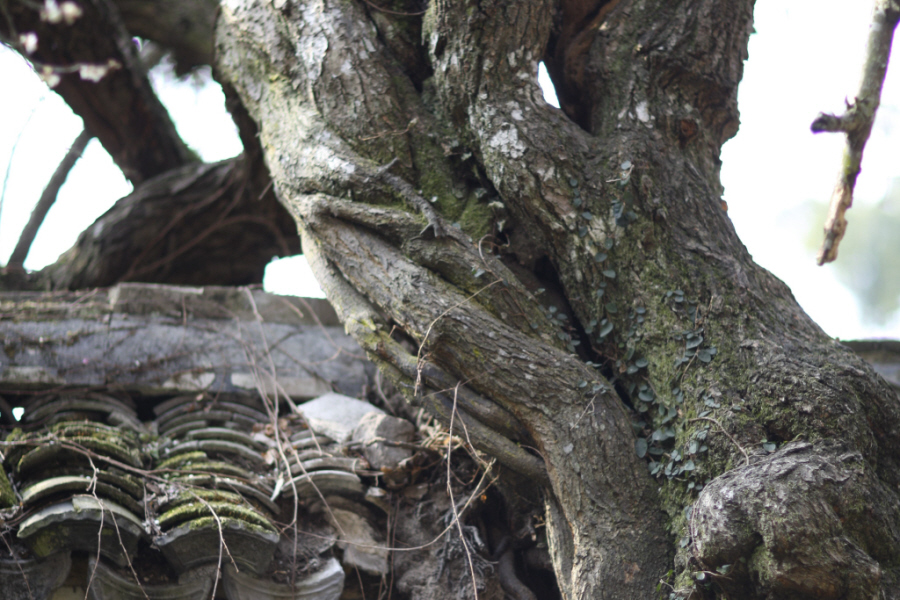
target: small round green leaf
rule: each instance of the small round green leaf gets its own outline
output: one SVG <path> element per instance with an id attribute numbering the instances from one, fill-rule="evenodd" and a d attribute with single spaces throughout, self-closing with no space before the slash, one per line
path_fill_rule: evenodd
<path id="1" fill-rule="evenodd" d="M 648 448 L 647 440 L 644 438 L 639 438 L 635 440 L 635 449 L 636 453 L 639 458 L 643 458 L 646 456 Z"/>

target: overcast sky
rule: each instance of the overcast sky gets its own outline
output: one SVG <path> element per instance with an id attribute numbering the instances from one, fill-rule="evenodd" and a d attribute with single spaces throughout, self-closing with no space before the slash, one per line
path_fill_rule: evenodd
<path id="1" fill-rule="evenodd" d="M 730 215 L 741 238 L 757 261 L 788 283 L 805 310 L 830 334 L 844 339 L 881 336 L 900 338 L 900 316 L 896 315 L 886 327 L 876 327 L 861 320 L 854 296 L 836 281 L 832 267 L 815 267 L 814 252 L 805 242 L 809 228 L 805 208 L 809 200 L 828 200 L 840 162 L 843 142 L 838 134 L 811 135 L 809 125 L 819 111 L 842 112 L 845 99 L 856 92 L 872 3 L 846 0 L 757 0 L 755 26 L 739 96 L 741 127 L 737 137 L 724 146 L 722 176 Z M 53 92 L 48 90 L 17 55 L 0 46 L 0 78 L 4 89 L 0 102 L 0 179 L 10 166 L 0 221 L 0 261 L 5 263 L 46 181 L 80 130 L 81 122 Z M 78 234 L 132 188 L 95 139 L 70 175 L 36 240 L 25 266 L 36 270 L 50 263 L 73 244 Z M 217 85 L 199 86 L 189 80 L 174 83 L 159 75 L 153 81 L 184 139 L 208 162 L 229 157 L 240 151 L 240 144 Z M 895 67 L 887 78 L 878 119 L 866 151 L 856 196 L 856 203 L 877 203 L 900 170 L 900 67 Z M 302 273 L 300 261 L 280 261 L 268 270 L 266 288 L 281 293 L 317 294 L 317 285 Z M 855 234 L 850 210 L 850 235 Z"/>

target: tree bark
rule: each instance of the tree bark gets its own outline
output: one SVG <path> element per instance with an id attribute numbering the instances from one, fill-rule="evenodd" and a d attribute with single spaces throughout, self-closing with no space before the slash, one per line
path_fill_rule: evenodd
<path id="1" fill-rule="evenodd" d="M 222 5 L 216 24 L 216 70 L 231 98 L 248 154 L 264 156 L 277 196 L 297 221 L 306 255 L 347 330 L 409 397 L 501 463 L 511 505 L 540 486 L 545 528 L 513 527 L 522 537 L 545 537 L 563 598 L 651 598 L 660 583 L 676 597 L 780 598 L 898 598 L 900 404 L 895 390 L 847 348 L 830 339 L 803 313 L 784 284 L 754 264 L 735 234 L 720 196 L 719 149 L 738 129 L 736 93 L 752 22 L 753 0 L 431 1 L 398 0 L 380 8 L 371 2 L 233 0 Z M 547 106 L 536 83 L 537 63 L 545 60 L 563 103 L 563 111 Z M 253 186 L 268 180 L 251 157 Z M 199 169 L 214 175 L 222 166 Z"/>
<path id="2" fill-rule="evenodd" d="M 736 93 L 752 22 L 751 0 L 703 0 L 597 3 L 587 12 L 568 2 L 431 2 L 421 21 L 423 43 L 414 48 L 417 60 L 397 51 L 398 32 L 419 26 L 414 17 L 385 14 L 365 3 L 301 2 L 277 4 L 248 0 L 224 4 L 217 25 L 217 69 L 235 88 L 256 123 L 278 195 L 298 220 L 305 254 L 350 333 L 412 396 L 448 419 L 457 413 L 482 449 L 486 438 L 509 440 L 497 456 L 512 470 L 533 475 L 538 457 L 546 470 L 546 533 L 560 587 L 565 598 L 651 598 L 661 578 L 685 597 L 696 584 L 735 598 L 896 597 L 894 566 L 900 545 L 896 487 L 899 409 L 896 393 L 846 348 L 830 339 L 803 313 L 784 284 L 752 263 L 726 215 L 718 177 L 720 145 L 737 131 Z M 553 70 L 557 88 L 565 88 L 568 116 L 544 103 L 536 82 L 537 62 L 561 56 L 567 68 Z M 510 270 L 561 294 L 567 305 L 545 306 Z M 411 14 L 412 3 L 397 2 L 390 9 Z M 411 67 L 430 65 L 430 78 Z"/>
<path id="3" fill-rule="evenodd" d="M 126 28 L 134 35 L 153 40 L 172 52 L 178 74 L 183 74 L 195 67 L 203 65 L 211 65 L 213 60 L 213 28 L 219 3 L 214 0 L 166 0 L 155 2 L 146 2 L 142 0 L 112 0 L 118 9 Z"/>
<path id="4" fill-rule="evenodd" d="M 81 235 L 74 246 L 36 276 L 45 287 L 57 290 L 71 290 L 110 286 L 123 281 L 200 285 L 246 285 L 262 282 L 266 264 L 275 256 L 298 254 L 299 243 L 294 222 L 269 192 L 259 197 L 259 185 L 248 172 L 251 168 L 244 156 L 210 165 L 192 165 L 174 170 L 144 183 L 118 202 Z"/>

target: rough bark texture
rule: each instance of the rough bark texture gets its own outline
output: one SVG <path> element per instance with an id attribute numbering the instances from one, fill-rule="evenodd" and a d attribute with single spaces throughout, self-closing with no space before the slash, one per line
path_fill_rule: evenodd
<path id="1" fill-rule="evenodd" d="M 242 156 L 211 165 L 192 165 L 166 173 L 137 187 L 133 193 L 120 200 L 81 235 L 74 246 L 36 276 L 43 285 L 55 290 L 71 290 L 113 285 L 122 281 L 201 285 L 245 285 L 262 282 L 265 266 L 273 257 L 296 254 L 300 249 L 296 228 L 289 215 L 270 192 L 260 197 L 257 191 L 260 187 L 248 174 L 247 161 Z"/>
<path id="2" fill-rule="evenodd" d="M 752 0 L 432 1 L 397 0 L 380 10 L 368 2 L 321 0 L 227 0 L 216 18 L 216 71 L 229 96 L 251 161 L 253 187 L 264 190 L 268 180 L 255 158 L 263 156 L 279 199 L 296 219 L 309 260 L 347 330 L 413 402 L 426 407 L 502 465 L 512 531 L 522 538 L 545 536 L 563 598 L 651 598 L 660 582 L 673 596 L 785 599 L 898 597 L 900 404 L 895 390 L 847 348 L 827 337 L 801 310 L 784 284 L 755 265 L 734 232 L 720 197 L 719 148 L 738 128 L 736 93 L 752 22 Z M 563 112 L 545 104 L 535 78 L 540 60 L 546 61 L 563 101 Z M 542 502 L 545 528 L 537 532 L 516 508 Z M 433 581 L 424 593 L 411 582 L 404 593 L 430 598 L 438 593 Z"/>
<path id="3" fill-rule="evenodd" d="M 119 11 L 126 28 L 134 35 L 153 40 L 172 52 L 176 63 L 177 73 L 182 74 L 197 66 L 212 64 L 213 52 L 213 28 L 218 7 L 217 0 L 166 0 L 154 2 L 148 2 L 141 0 L 113 0 Z"/>
<path id="4" fill-rule="evenodd" d="M 454 407 L 482 449 L 485 437 L 510 441 L 497 456 L 514 471 L 532 474 L 537 454 L 546 470 L 546 530 L 561 590 L 565 598 L 648 598 L 675 561 L 673 585 L 679 594 L 727 592 L 731 598 L 848 598 L 896 595 L 898 403 L 896 393 L 846 348 L 828 338 L 799 308 L 785 285 L 752 263 L 720 203 L 719 147 L 738 130 L 736 95 L 752 21 L 752 0 L 625 1 L 578 10 L 574 2 L 431 2 L 421 19 L 382 13 L 363 3 L 318 0 L 284 3 L 238 0 L 224 4 L 217 25 L 217 70 L 233 85 L 256 123 L 277 192 L 299 221 L 304 249 L 345 325 L 367 351 L 417 399 L 449 418 Z M 537 63 L 561 55 L 568 67 L 554 70 L 557 88 L 565 88 L 567 115 L 545 104 L 536 83 Z M 407 212 L 427 198 L 460 232 L 429 219 L 431 227 Z M 567 301 L 546 307 L 512 272 L 549 289 Z M 396 2 L 391 10 L 415 13 L 413 3 Z M 696 504 L 689 528 L 686 507 Z M 402 339 L 416 348 L 406 355 Z"/>

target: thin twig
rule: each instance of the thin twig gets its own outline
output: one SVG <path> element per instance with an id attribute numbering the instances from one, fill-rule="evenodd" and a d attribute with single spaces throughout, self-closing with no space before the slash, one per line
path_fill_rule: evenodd
<path id="1" fill-rule="evenodd" d="M 710 417 L 695 417 L 697 418 L 690 419 L 689 422 L 699 421 L 697 420 L 709 421 L 716 424 L 720 429 L 738 449 L 744 455 L 747 467 L 750 464 L 749 457 L 747 453 L 740 444 L 736 441 L 734 437 L 729 434 L 718 420 Z"/>
<path id="2" fill-rule="evenodd" d="M 248 358 L 252 364 L 255 383 L 272 423 L 276 447 L 285 469 L 284 474 L 291 486 L 294 496 L 292 521 L 290 525 L 293 531 L 293 544 L 291 578 L 291 587 L 295 586 L 298 540 L 298 515 L 299 495 L 296 483 L 292 475 L 290 462 L 284 451 L 285 444 L 289 447 L 298 466 L 319 497 L 342 537 L 346 535 L 323 494 L 307 472 L 294 446 L 281 442 L 278 414 L 279 406 L 279 391 L 283 395 L 294 414 L 299 413 L 299 409 L 287 393 L 280 386 L 277 379 L 277 371 L 265 331 L 262 325 L 264 320 L 248 287 L 243 289 L 252 308 L 264 347 L 264 352 L 270 368 L 269 375 L 273 384 L 274 398 L 270 399 L 264 388 L 261 375 L 262 369 L 258 366 L 254 356 L 247 352 Z M 321 452 L 314 434 L 313 441 Z M 359 589 L 363 590 L 362 582 Z"/>
<path id="3" fill-rule="evenodd" d="M 236 571 L 240 571 L 224 539 L 224 535 L 222 523 L 220 518 L 208 501 L 204 499 L 191 490 L 186 490 L 197 500 L 205 506 L 211 513 L 217 525 L 220 541 L 219 553 L 217 561 L 217 569 L 216 578 L 214 582 L 212 592 L 210 597 L 215 598 L 218 582 L 221 576 L 223 552 L 227 553 L 230 560 Z"/>
<path id="4" fill-rule="evenodd" d="M 143 586 L 137 573 L 134 568 L 131 557 L 129 557 L 127 549 L 124 544 L 118 524 L 114 512 L 106 507 L 104 503 L 97 494 L 97 487 L 99 471 L 92 458 L 88 456 L 89 465 L 92 470 L 92 476 L 88 484 L 87 490 L 92 496 L 100 508 L 101 514 L 100 526 L 98 530 L 98 548 L 94 566 L 86 590 L 85 600 L 87 600 L 89 593 L 100 559 L 103 527 L 106 512 L 109 511 L 120 547 L 125 557 L 128 566 L 137 585 L 143 594 L 146 600 L 151 600 Z"/>
<path id="5" fill-rule="evenodd" d="M 105 519 L 105 511 L 103 505 L 100 503 L 100 522 L 97 535 L 97 552 L 96 552 L 94 565 L 87 582 L 85 589 L 85 596 L 84 600 L 88 600 L 90 593 L 90 589 L 93 583 L 100 560 L 102 543 L 102 536 Z M 95 466 L 90 456 L 88 456 L 89 463 L 94 472 L 96 477 L 97 468 Z M 93 495 L 96 499 L 96 494 Z"/>
<path id="6" fill-rule="evenodd" d="M 144 587 L 141 583 L 140 579 L 133 565 L 133 561 L 129 556 L 127 550 L 124 545 L 115 515 L 111 510 L 110 514 L 116 532 L 119 543 L 129 568 L 136 583 L 144 596 L 145 600 L 151 600 Z M 100 505 L 102 512 L 107 510 L 101 499 L 94 492 L 94 497 Z"/>
<path id="7" fill-rule="evenodd" d="M 369 0 L 363 0 L 367 5 L 381 12 L 388 14 L 400 16 L 419 16 L 424 15 L 426 11 L 424 10 L 416 12 L 399 12 L 384 8 L 375 4 Z"/>
<path id="8" fill-rule="evenodd" d="M 498 283 L 502 283 L 502 279 L 498 279 L 484 286 L 479 290 L 453 305 L 449 307 L 434 319 L 430 323 L 420 344 L 417 354 L 417 364 L 421 364 L 423 360 L 422 352 L 433 328 L 442 318 L 455 309 L 472 300 L 482 292 Z M 415 385 L 415 390 L 418 394 L 423 386 L 421 375 L 421 368 L 419 368 Z"/>
<path id="9" fill-rule="evenodd" d="M 400 161 L 396 157 L 388 163 L 378 168 L 371 177 L 375 180 L 383 180 L 424 216 L 428 224 L 417 237 L 422 237 L 430 226 L 433 231 L 434 237 L 439 238 L 448 236 L 448 232 L 440 215 L 430 203 L 421 196 L 411 184 L 401 177 L 394 175 L 389 172 L 392 167 Z"/>
<path id="10" fill-rule="evenodd" d="M 847 109 L 842 116 L 821 113 L 810 126 L 814 133 L 824 132 L 845 132 L 846 140 L 841 171 L 833 192 L 825 225 L 825 237 L 817 259 L 818 266 L 837 259 L 838 247 L 847 227 L 845 213 L 852 206 L 854 189 L 859 172 L 865 146 L 870 134 L 878 108 L 892 44 L 893 33 L 900 18 L 900 8 L 895 0 L 875 0 L 874 12 L 868 40 L 860 87 L 854 102 L 847 102 Z"/>
<path id="11" fill-rule="evenodd" d="M 472 579 L 474 600 L 478 600 L 477 584 L 477 580 L 471 555 L 464 533 L 460 519 L 457 511 L 452 489 L 451 466 L 452 444 L 453 435 L 452 431 L 454 419 L 457 409 L 457 394 L 455 393 L 450 419 L 447 446 L 447 453 L 446 457 L 447 465 L 447 488 L 451 503 L 451 508 L 453 512 L 453 517 L 458 529 L 460 540 L 465 551 Z"/>
<path id="12" fill-rule="evenodd" d="M 413 125 L 417 124 L 417 118 L 412 119 L 404 130 L 392 130 L 384 131 L 375 135 L 366 137 L 359 138 L 360 142 L 370 141 L 374 139 L 385 137 L 392 137 L 402 135 L 404 135 L 410 131 Z"/>
<path id="13" fill-rule="evenodd" d="M 361 549 L 384 550 L 392 552 L 412 552 L 422 550 L 430 547 L 441 541 L 447 533 L 457 525 L 454 518 L 448 525 L 429 542 L 416 546 L 400 547 L 366 544 L 343 539 L 336 540 Z M 492 459 L 487 470 L 483 471 L 480 479 L 467 499 L 458 510 L 459 518 L 464 514 L 472 503 L 483 494 L 498 480 L 497 476 L 484 483 L 497 460 Z M 317 539 L 333 539 L 333 536 L 326 536 L 308 532 L 302 532 L 307 536 Z"/>
<path id="14" fill-rule="evenodd" d="M 3 207 L 9 178 L 11 171 L 12 163 L 22 136 L 41 104 L 46 99 L 46 94 L 43 94 L 35 104 L 18 133 L 15 141 L 10 151 L 10 155 L 7 162 L 2 188 L 0 191 L 0 218 L 2 218 Z"/>
<path id="15" fill-rule="evenodd" d="M 30 586 L 29 581 L 20 560 L 16 560 L 16 564 L 21 574 L 27 590 L 30 600 L 36 600 Z M 13 549 L 7 540 L 5 534 L 0 536 L 9 553 L 11 558 L 15 559 L 17 558 Z"/>
<path id="16" fill-rule="evenodd" d="M 241 201 L 247 180 L 242 180 L 236 191 L 232 200 L 211 225 L 201 232 L 191 237 L 189 241 L 157 260 L 146 265 L 140 264 L 165 237 L 168 233 L 188 215 L 199 211 L 211 205 L 229 191 L 237 175 L 234 170 L 219 189 L 204 198 L 195 205 L 190 205 L 175 215 L 170 221 L 155 237 L 133 261 L 126 272 L 120 279 L 124 281 L 167 264 L 177 257 L 203 241 L 212 233 L 221 227 L 228 216 Z"/>

